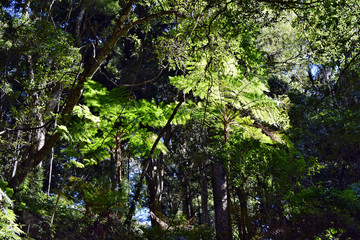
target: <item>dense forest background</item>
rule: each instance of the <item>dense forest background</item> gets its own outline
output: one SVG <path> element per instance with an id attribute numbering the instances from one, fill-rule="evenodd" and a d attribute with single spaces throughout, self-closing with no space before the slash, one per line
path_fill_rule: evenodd
<path id="1" fill-rule="evenodd" d="M 0 17 L 0 239 L 179 239 L 359 239 L 360 233 L 360 51 L 359 36 L 360 2 L 356 0 L 158 0 L 154 1 L 90 0 L 2 0 Z"/>

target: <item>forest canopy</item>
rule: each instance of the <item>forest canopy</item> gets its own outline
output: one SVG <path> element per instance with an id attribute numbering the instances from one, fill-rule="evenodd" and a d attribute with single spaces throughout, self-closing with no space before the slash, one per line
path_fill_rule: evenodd
<path id="1" fill-rule="evenodd" d="M 356 0 L 183 0 L 129 1 L 116 0 L 3 0 L 0 12 L 0 239 L 195 239 L 356 239 L 360 234 L 360 104 L 360 51 L 359 36 L 360 2 Z"/>

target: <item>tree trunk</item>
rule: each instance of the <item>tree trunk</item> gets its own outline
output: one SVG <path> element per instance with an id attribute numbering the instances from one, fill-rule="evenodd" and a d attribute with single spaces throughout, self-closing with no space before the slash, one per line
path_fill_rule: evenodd
<path id="1" fill-rule="evenodd" d="M 253 235 L 252 231 L 251 224 L 248 212 L 247 203 L 247 197 L 244 193 L 242 189 L 238 186 L 236 189 L 236 194 L 238 198 L 240 205 L 240 211 L 237 211 L 237 217 L 239 218 L 237 222 L 239 233 L 240 239 L 246 240 L 247 239 L 251 239 L 252 235 Z"/>
<path id="2" fill-rule="evenodd" d="M 225 240 L 232 239 L 231 214 L 230 210 L 231 208 L 231 200 L 229 178 L 230 169 L 229 160 L 227 160 L 227 171 L 225 168 L 223 163 L 218 161 L 218 162 L 213 163 L 213 172 L 212 176 L 213 188 L 214 201 L 215 215 L 215 222 L 216 236 L 217 240 Z M 224 139 L 225 143 L 228 143 L 230 138 L 230 122 L 226 116 L 224 116 Z"/>
<path id="3" fill-rule="evenodd" d="M 84 17 L 85 13 L 85 9 L 83 8 L 82 8 L 77 19 L 75 29 L 75 36 L 77 47 L 81 47 L 82 46 L 81 31 L 81 27 Z"/>
<path id="4" fill-rule="evenodd" d="M 157 186 L 154 168 L 157 165 L 153 163 L 157 160 L 152 159 L 149 165 L 148 170 L 146 175 L 146 179 L 148 191 L 149 201 L 149 210 L 154 213 L 158 218 L 159 216 L 159 212 L 161 212 L 161 209 L 158 209 L 159 206 L 160 205 L 155 202 L 157 201 L 156 196 Z M 160 226 L 158 222 L 155 218 L 151 217 L 151 223 L 152 227 Z"/>
<path id="5" fill-rule="evenodd" d="M 231 223 L 228 208 L 227 180 L 225 171 L 223 165 L 219 162 L 215 162 L 217 163 L 213 163 L 213 171 L 212 176 L 213 190 L 214 202 L 215 214 L 215 218 L 216 240 L 227 240 L 232 239 Z"/>
<path id="6" fill-rule="evenodd" d="M 116 162 L 116 158 L 114 152 L 115 151 L 111 151 L 110 158 L 110 167 L 111 165 L 110 172 L 111 190 L 114 191 L 115 191 L 117 187 L 117 183 L 116 170 L 117 165 Z"/>
<path id="7" fill-rule="evenodd" d="M 201 224 L 208 225 L 210 221 L 209 218 L 208 199 L 208 183 L 207 176 L 205 172 L 205 164 L 203 161 L 200 168 L 200 173 L 201 177 L 200 181 L 201 189 Z"/>
<path id="8" fill-rule="evenodd" d="M 120 137 L 119 134 L 116 137 L 115 155 L 116 161 L 116 176 L 118 189 L 121 190 L 122 184 L 122 152 L 121 139 L 121 135 Z"/>
<path id="9" fill-rule="evenodd" d="M 20 151 L 21 143 L 20 145 L 21 139 L 20 132 L 22 131 L 18 130 L 17 133 L 16 143 L 15 147 L 16 147 L 15 151 L 15 155 L 13 157 L 14 165 L 12 175 L 11 177 L 14 177 L 17 170 L 18 160 L 20 156 Z"/>
<path id="10" fill-rule="evenodd" d="M 146 177 L 147 184 L 149 196 L 149 210 L 152 212 L 160 219 L 162 218 L 162 205 L 161 200 L 162 202 L 163 182 L 163 168 L 164 156 L 161 152 L 158 159 L 152 160 L 150 164 L 148 169 L 148 173 Z M 171 132 L 171 127 L 169 126 L 165 129 L 164 138 L 164 146 L 168 146 L 170 140 Z M 151 218 L 152 226 L 156 226 L 160 223 L 155 219 Z"/>
<path id="11" fill-rule="evenodd" d="M 183 177 L 182 186 L 182 199 L 183 199 L 182 203 L 182 207 L 183 213 L 186 217 L 186 219 L 190 219 L 191 217 L 191 201 L 189 187 L 189 180 L 188 182 L 187 177 L 184 172 L 183 174 L 182 172 Z"/>

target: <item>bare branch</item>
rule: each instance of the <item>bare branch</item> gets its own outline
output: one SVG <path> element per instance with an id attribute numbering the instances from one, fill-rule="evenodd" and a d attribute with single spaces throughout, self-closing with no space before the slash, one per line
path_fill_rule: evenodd
<path id="1" fill-rule="evenodd" d="M 314 6 L 315 8 L 316 4 L 321 3 L 321 1 L 312 1 L 308 2 L 302 1 L 297 1 L 287 0 L 289 1 L 281 0 L 257 0 L 260 2 L 264 2 L 272 4 L 279 4 L 287 7 L 298 8 L 302 8 L 302 6 L 307 6 L 305 7 Z M 294 6 L 297 5 L 299 6 Z"/>
<path id="2" fill-rule="evenodd" d="M 121 84 L 118 86 L 129 87 L 134 87 L 143 85 L 154 82 L 155 81 L 158 79 L 165 68 L 163 68 L 154 78 L 147 80 L 143 82 L 131 84 Z"/>
<path id="3" fill-rule="evenodd" d="M 154 153 L 160 140 L 165 132 L 171 125 L 171 123 L 180 107 L 185 100 L 184 96 L 181 96 L 180 100 L 176 107 L 174 109 L 166 124 L 161 130 L 157 138 L 153 144 L 152 148 L 147 158 L 144 160 L 142 172 L 140 178 L 137 183 L 136 185 L 136 189 L 133 197 L 127 217 L 124 223 L 125 226 L 130 227 L 133 215 L 134 215 L 135 211 L 136 202 L 138 201 L 142 188 L 143 183 L 142 182 L 146 174 Z"/>

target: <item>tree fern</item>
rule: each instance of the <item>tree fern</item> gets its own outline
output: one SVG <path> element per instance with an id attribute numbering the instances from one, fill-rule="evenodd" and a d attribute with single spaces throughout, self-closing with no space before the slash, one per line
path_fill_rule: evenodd
<path id="1" fill-rule="evenodd" d="M 164 126 L 177 104 L 176 102 L 166 104 L 162 103 L 156 104 L 155 101 L 147 101 L 143 99 L 136 101 L 130 98 L 128 91 L 124 88 L 116 88 L 109 91 L 94 81 L 90 80 L 86 83 L 84 94 L 85 105 L 79 105 L 74 108 L 74 116 L 70 124 L 69 129 L 62 130 L 66 139 L 70 142 L 70 146 L 62 151 L 68 155 L 85 159 L 85 163 L 93 163 L 110 157 L 109 152 L 115 145 L 115 138 L 118 137 L 127 142 L 127 148 L 139 157 L 146 157 L 158 135 L 149 129 L 158 129 Z M 189 113 L 180 109 L 174 119 L 173 124 L 184 124 L 190 116 Z M 157 152 L 166 153 L 166 148 L 164 144 L 160 142 L 157 146 Z"/>
<path id="2" fill-rule="evenodd" d="M 225 124 L 237 125 L 242 127 L 245 135 L 251 135 L 250 132 L 259 139 L 270 140 L 266 137 L 260 137 L 259 132 L 254 125 L 255 122 L 263 123 L 281 129 L 288 127 L 288 118 L 286 112 L 286 106 L 282 103 L 268 96 L 269 89 L 265 81 L 266 75 L 253 76 L 241 74 L 241 70 L 236 64 L 235 58 L 228 58 L 228 61 L 219 66 L 220 71 L 216 71 L 218 63 L 213 66 L 211 70 L 207 69 L 208 64 L 202 60 L 197 64 L 192 63 L 193 69 L 186 75 L 171 78 L 171 83 L 184 92 L 190 92 L 204 102 L 198 106 L 201 110 L 205 111 L 203 117 L 207 117 L 207 121 L 217 121 L 218 127 Z M 244 121 L 241 120 L 244 117 L 248 117 L 254 122 L 248 122 L 247 128 L 244 128 Z M 235 122 L 239 121 L 240 125 Z"/>

